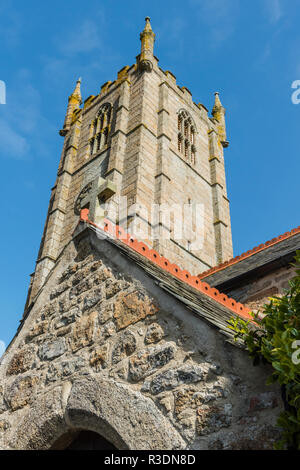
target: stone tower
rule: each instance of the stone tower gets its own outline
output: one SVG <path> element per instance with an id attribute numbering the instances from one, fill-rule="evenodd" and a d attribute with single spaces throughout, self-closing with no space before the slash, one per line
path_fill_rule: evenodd
<path id="1" fill-rule="evenodd" d="M 73 92 L 70 96 L 63 128 L 60 132 L 64 140 L 56 181 L 51 194 L 47 218 L 27 304 L 36 294 L 71 237 L 78 222 L 78 216 L 82 208 L 89 208 L 91 220 L 100 223 L 104 215 L 125 228 L 130 233 L 175 263 L 194 274 L 201 273 L 232 257 L 232 246 L 229 204 L 226 187 L 223 149 L 228 146 L 225 124 L 225 111 L 217 92 L 211 118 L 204 105 L 195 103 L 189 90 L 185 87 L 179 87 L 173 74 L 160 68 L 153 52 L 155 36 L 147 16 L 145 28 L 140 35 L 141 51 L 133 65 L 124 67 L 118 72 L 116 81 L 103 83 L 99 94 L 90 96 L 82 103 L 79 79 Z"/>
<path id="2" fill-rule="evenodd" d="M 228 201 L 226 194 L 223 148 L 227 146 L 224 110 L 217 93 L 211 119 L 203 105 L 195 105 L 187 88 L 178 88 L 173 74 L 161 70 L 153 53 L 154 35 L 147 17 L 146 26 L 141 35 L 142 48 L 135 65 L 120 70 L 116 81 L 103 84 L 99 95 L 87 97 L 81 109 L 81 79 L 70 96 L 63 128 L 64 144 L 56 182 L 53 188 L 42 241 L 25 311 L 17 332 L 0 361 L 0 449 L 93 449 L 112 450 L 271 449 L 279 434 L 275 426 L 280 404 L 280 389 L 265 385 L 269 371 L 263 367 L 253 367 L 246 351 L 240 348 L 227 322 L 237 316 L 250 321 L 249 307 L 240 303 L 258 294 L 260 299 L 269 294 L 270 274 L 281 283 L 284 276 L 292 274 L 283 266 L 299 246 L 299 228 L 220 266 L 215 265 L 231 256 L 231 238 Z M 196 247 L 190 234 L 175 238 L 180 223 L 185 226 L 196 224 L 196 241 L 203 241 Z M 157 219 L 148 218 L 154 206 Z M 196 208 L 196 215 L 185 208 Z"/>

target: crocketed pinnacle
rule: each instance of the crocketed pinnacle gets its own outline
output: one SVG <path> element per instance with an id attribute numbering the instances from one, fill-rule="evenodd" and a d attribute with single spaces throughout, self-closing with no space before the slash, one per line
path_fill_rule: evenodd
<path id="1" fill-rule="evenodd" d="M 81 89 L 80 89 L 82 78 L 81 80 L 81 77 L 77 80 L 75 88 L 72 94 L 70 95 L 69 100 L 72 98 L 74 98 L 78 100 L 79 104 L 81 104 L 82 100 L 81 93 Z"/>
<path id="2" fill-rule="evenodd" d="M 213 116 L 214 115 L 218 112 L 219 112 L 224 109 L 221 102 L 219 94 L 219 92 L 215 92 L 215 101 L 214 106 L 212 112 Z"/>
<path id="3" fill-rule="evenodd" d="M 63 129 L 59 131 L 60 136 L 65 136 L 69 130 L 71 125 L 72 119 L 73 114 L 75 110 L 79 109 L 82 102 L 81 92 L 80 88 L 81 82 L 81 77 L 77 80 L 75 88 L 72 94 L 69 96 L 68 101 L 68 105 L 64 123 Z"/>
<path id="4" fill-rule="evenodd" d="M 140 64 L 141 68 L 148 71 L 152 70 L 153 64 L 153 57 L 154 47 L 155 35 L 151 27 L 150 18 L 147 16 L 145 19 L 146 23 L 144 29 L 140 34 L 141 45 Z"/>
<path id="5" fill-rule="evenodd" d="M 214 106 L 212 110 L 212 114 L 214 118 L 218 121 L 218 130 L 220 141 L 224 148 L 228 147 L 229 144 L 227 140 L 226 131 L 225 115 L 226 111 L 222 104 L 220 99 L 219 92 L 215 92 L 215 99 Z"/>

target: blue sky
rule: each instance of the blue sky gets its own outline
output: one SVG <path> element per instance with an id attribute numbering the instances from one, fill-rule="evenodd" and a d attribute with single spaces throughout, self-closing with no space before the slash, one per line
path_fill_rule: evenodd
<path id="1" fill-rule="evenodd" d="M 292 82 L 300 79 L 300 0 L 213 0 L 117 1 L 57 1 L 46 2 L 2 0 L 0 6 L 0 80 L 6 81 L 7 105 L 0 105 L 1 221 L 0 241 L 2 249 L 0 331 L 0 341 L 9 342 L 14 334 L 23 311 L 29 280 L 29 274 L 33 271 L 47 210 L 51 187 L 55 180 L 62 144 L 58 131 L 62 127 L 68 97 L 79 75 L 83 78 L 82 88 L 83 98 L 97 93 L 104 82 L 115 79 L 118 70 L 133 63 L 140 48 L 139 34 L 144 25 L 144 17 L 149 15 L 156 35 L 155 52 L 164 70 L 170 70 L 176 75 L 178 84 L 191 89 L 195 102 L 201 102 L 211 109 L 213 104 L 213 92 L 220 91 L 223 104 L 227 109 L 227 127 L 230 146 L 225 153 L 235 255 L 299 225 L 299 169 L 300 105 L 291 104 Z"/>

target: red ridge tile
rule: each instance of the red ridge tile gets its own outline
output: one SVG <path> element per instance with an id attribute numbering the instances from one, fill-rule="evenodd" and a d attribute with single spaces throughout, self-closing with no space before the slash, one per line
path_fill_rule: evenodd
<path id="1" fill-rule="evenodd" d="M 174 264 L 154 250 L 149 248 L 145 243 L 138 241 L 124 231 L 122 227 L 113 224 L 110 220 L 104 219 L 104 224 L 102 228 L 88 219 L 89 209 L 82 209 L 80 216 L 80 221 L 84 222 L 103 230 L 108 233 L 113 237 L 118 239 L 128 246 L 154 263 L 178 279 L 189 285 L 213 299 L 244 319 L 248 320 L 252 320 L 250 313 L 250 309 L 238 302 L 208 285 L 207 283 L 200 281 L 199 277 L 191 275 L 188 271 L 181 269 L 178 265 Z"/>

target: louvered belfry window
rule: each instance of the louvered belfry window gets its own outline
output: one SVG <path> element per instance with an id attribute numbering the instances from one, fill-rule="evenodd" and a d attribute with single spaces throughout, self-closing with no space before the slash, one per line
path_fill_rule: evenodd
<path id="1" fill-rule="evenodd" d="M 91 122 L 90 129 L 90 136 L 89 143 L 90 155 L 98 153 L 106 147 L 108 143 L 108 138 L 110 129 L 111 115 L 111 105 L 108 103 L 104 103 L 100 108 L 95 119 Z"/>
<path id="2" fill-rule="evenodd" d="M 196 160 L 195 133 L 195 127 L 192 118 L 186 110 L 181 110 L 178 115 L 178 132 L 177 137 L 178 141 L 177 144 L 178 152 L 182 154 L 187 161 L 195 166 Z"/>

